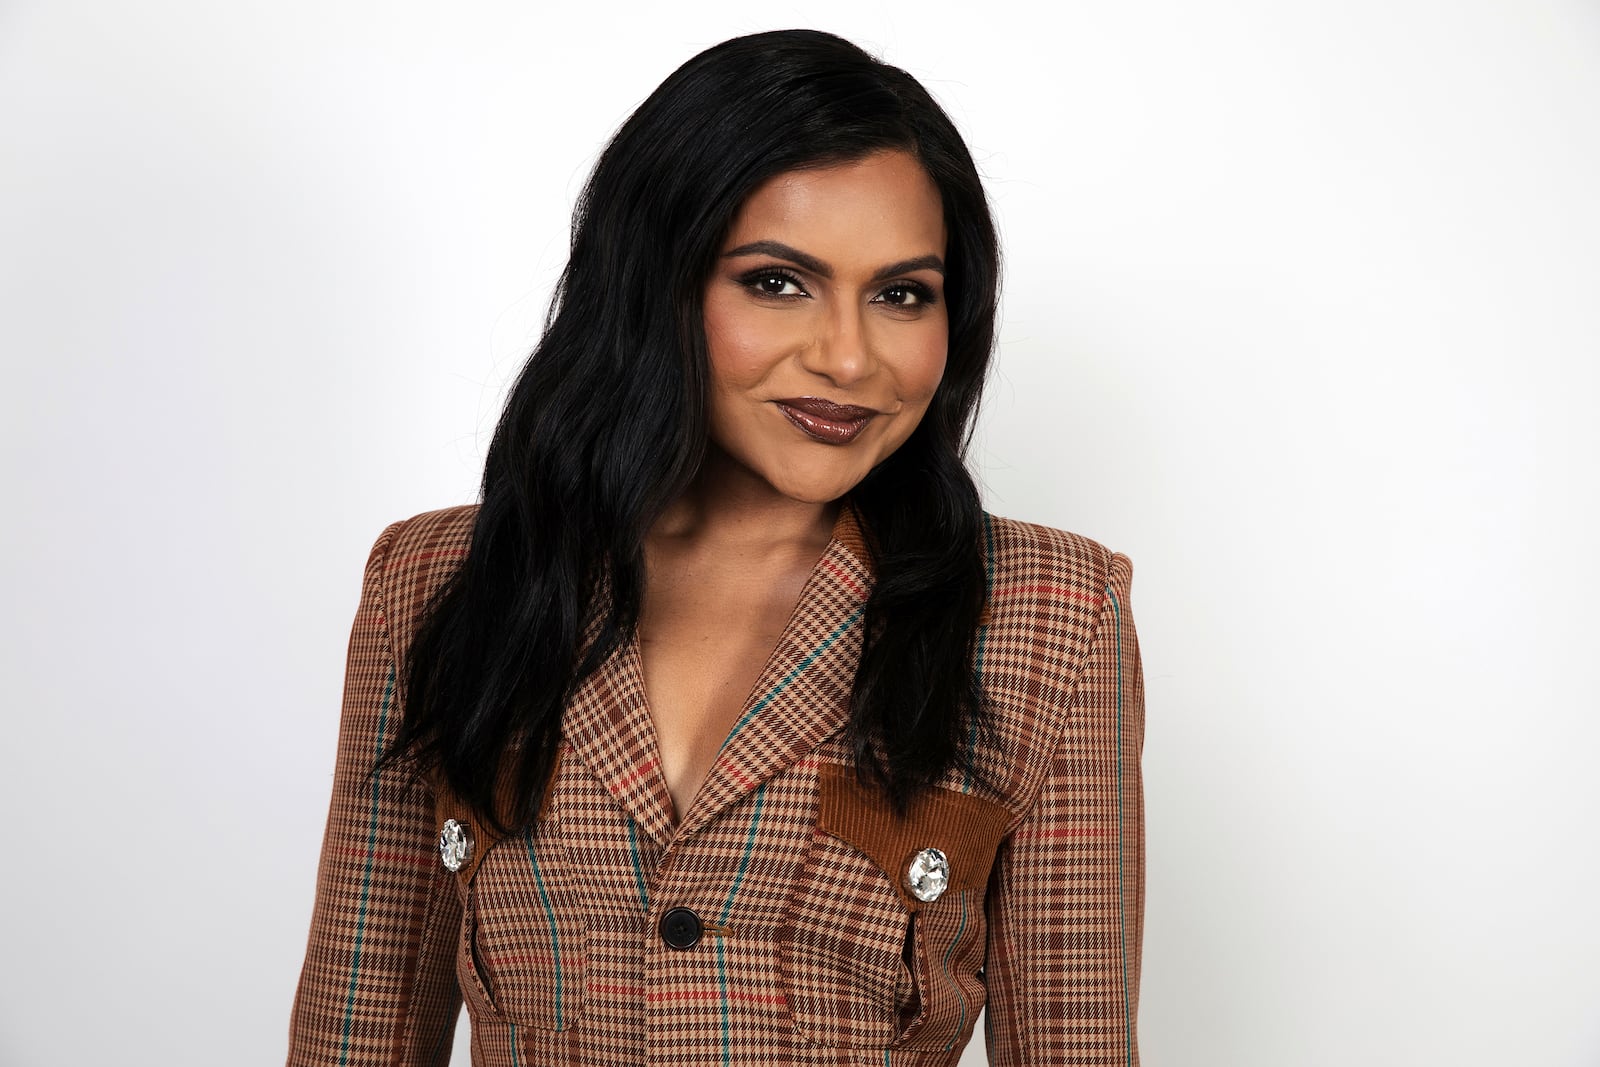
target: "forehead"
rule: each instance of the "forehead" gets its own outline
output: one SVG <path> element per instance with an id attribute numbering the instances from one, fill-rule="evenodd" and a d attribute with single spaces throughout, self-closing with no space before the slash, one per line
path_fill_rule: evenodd
<path id="1" fill-rule="evenodd" d="M 868 265 L 928 254 L 944 255 L 947 238 L 939 190 L 920 163 L 907 152 L 895 150 L 878 152 L 858 160 L 780 173 L 759 185 L 741 206 L 725 243 L 725 249 L 758 240 L 777 240 L 845 268 L 853 262 Z"/>

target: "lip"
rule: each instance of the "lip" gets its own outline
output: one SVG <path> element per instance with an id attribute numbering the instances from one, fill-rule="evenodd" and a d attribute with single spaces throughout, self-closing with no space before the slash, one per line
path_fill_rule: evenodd
<path id="1" fill-rule="evenodd" d="M 847 444 L 862 432 L 878 411 L 861 406 L 840 404 L 818 397 L 783 398 L 774 402 L 790 422 L 813 439 L 826 444 Z"/>

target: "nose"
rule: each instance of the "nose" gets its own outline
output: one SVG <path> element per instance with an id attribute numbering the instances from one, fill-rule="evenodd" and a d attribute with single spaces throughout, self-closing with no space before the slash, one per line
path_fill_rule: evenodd
<path id="1" fill-rule="evenodd" d="M 837 387 L 847 388 L 869 377 L 877 363 L 865 319 L 865 310 L 841 302 L 817 324 L 816 333 L 801 354 L 801 363 L 807 370 L 826 378 Z"/>

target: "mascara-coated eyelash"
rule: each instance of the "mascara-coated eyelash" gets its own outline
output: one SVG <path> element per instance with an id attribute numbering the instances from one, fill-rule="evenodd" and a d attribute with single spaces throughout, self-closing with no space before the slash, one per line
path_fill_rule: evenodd
<path id="1" fill-rule="evenodd" d="M 809 295 L 804 285 L 796 275 L 786 270 L 774 268 L 764 268 L 746 273 L 737 279 L 740 284 L 760 296 L 772 299 L 792 299 Z M 780 281 L 799 290 L 799 293 L 770 292 L 763 288 L 763 282 Z"/>
<path id="2" fill-rule="evenodd" d="M 904 291 L 915 298 L 915 303 L 910 304 L 885 301 L 889 306 L 899 308 L 911 308 L 935 304 L 938 298 L 932 289 L 923 283 L 909 280 L 892 283 L 885 287 L 874 300 L 881 300 L 885 294 L 896 291 Z"/>

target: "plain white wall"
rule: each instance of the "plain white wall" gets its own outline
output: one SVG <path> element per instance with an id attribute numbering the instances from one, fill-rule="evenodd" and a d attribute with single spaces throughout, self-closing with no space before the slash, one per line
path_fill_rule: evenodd
<path id="1" fill-rule="evenodd" d="M 470 499 L 503 390 L 535 336 L 577 186 L 610 130 L 680 61 L 724 36 L 794 23 L 841 31 L 923 78 L 963 127 L 989 181 L 1009 256 L 1001 351 L 976 457 L 993 511 L 1076 529 L 1131 554 L 1148 685 L 1148 911 L 1142 1029 L 1146 1063 L 1201 1067 L 1600 1064 L 1600 715 L 1596 695 L 1600 305 L 1600 13 L 1576 0 L 1035 3 L 608 4 L 604 5 L 12 0 L 0 5 L 0 346 L 4 359 L 4 759 L 0 804 L 9 815 L 0 996 L 0 1064 L 278 1064 L 305 934 L 333 757 L 343 652 L 367 547 L 388 520 Z"/>

